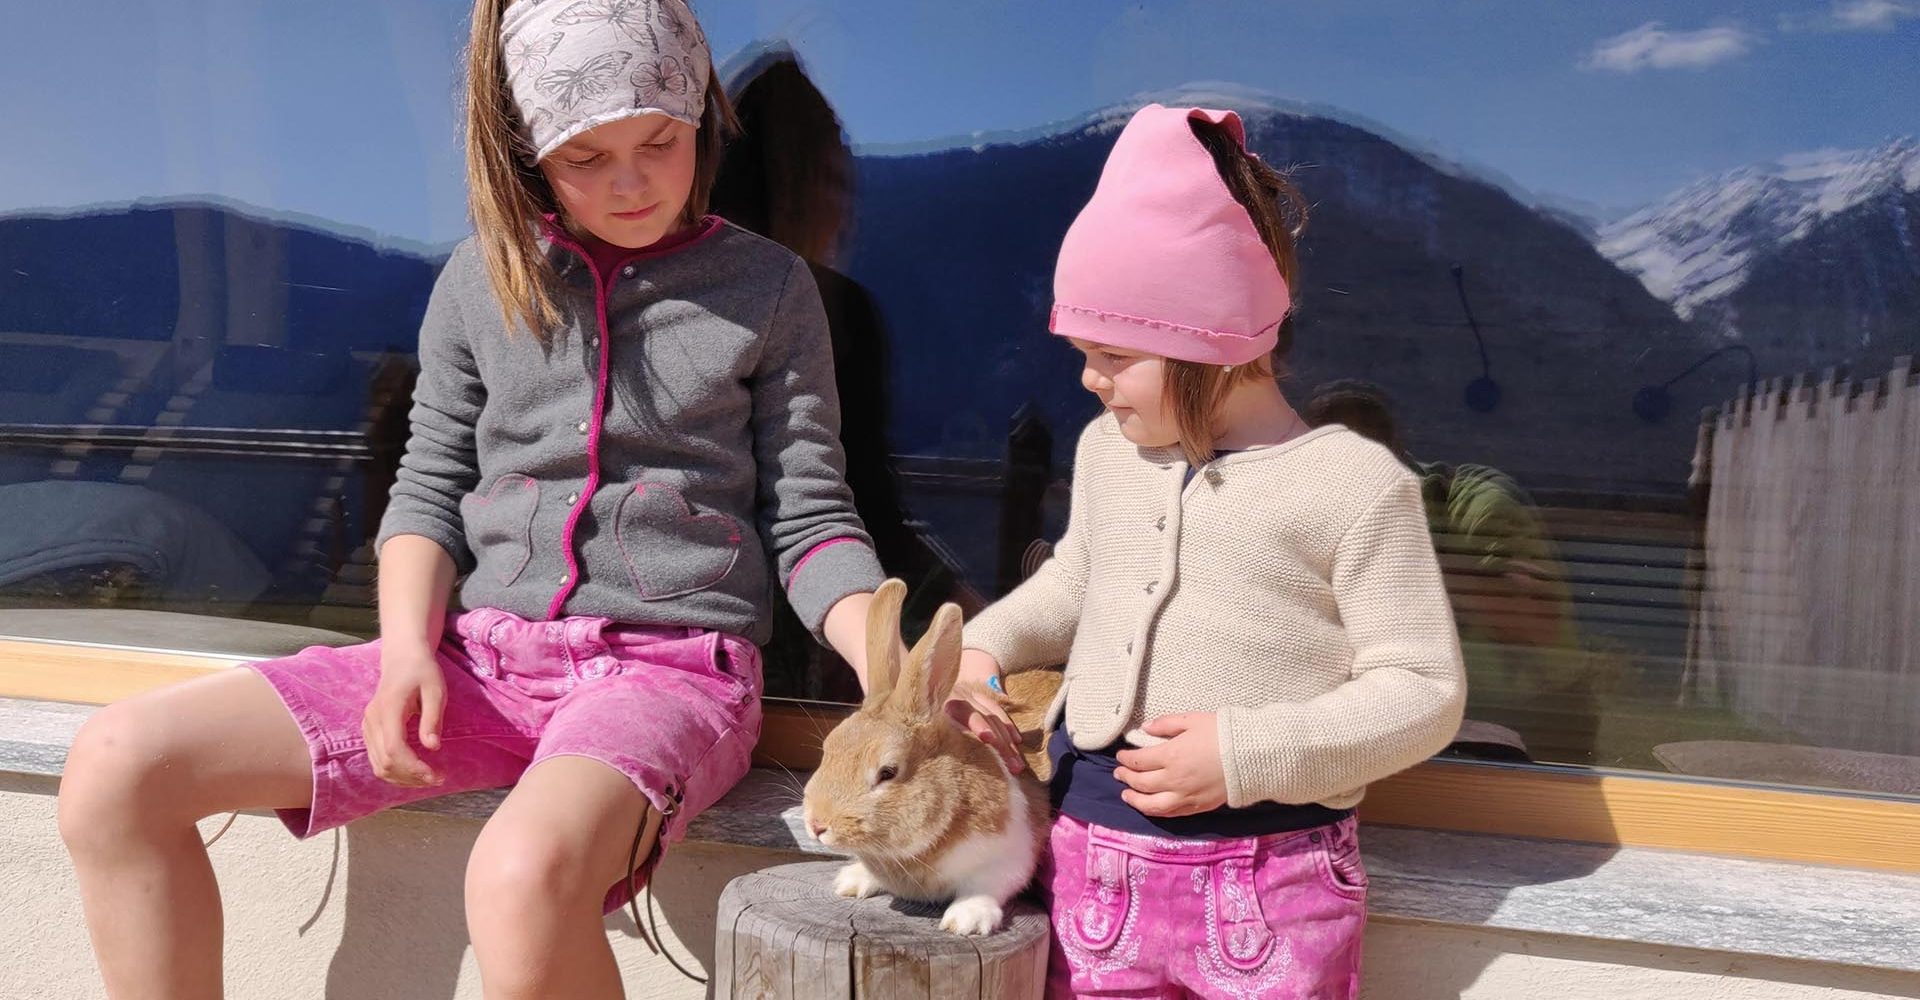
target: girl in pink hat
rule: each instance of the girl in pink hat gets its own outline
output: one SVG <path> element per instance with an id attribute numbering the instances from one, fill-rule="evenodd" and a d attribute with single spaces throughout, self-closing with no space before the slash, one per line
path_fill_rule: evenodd
<path id="1" fill-rule="evenodd" d="M 1354 811 L 1367 785 L 1442 750 L 1461 720 L 1464 681 L 1460 650 L 1416 480 L 1390 451 L 1336 424 L 1310 431 L 1276 384 L 1304 201 L 1284 178 L 1245 149 L 1244 125 L 1234 112 L 1148 106 L 1119 136 L 1094 195 L 1068 232 L 1059 257 L 1050 327 L 1086 356 L 1081 382 L 1106 408 L 1079 437 L 1068 527 L 1049 563 L 970 624 L 954 708 L 990 744 L 1015 746 L 999 697 L 1002 674 L 1066 663 L 1065 682 L 1047 717 L 1056 819 L 1047 871 L 1055 937 L 1050 996 L 1355 998 L 1368 882 L 1358 851 Z"/>

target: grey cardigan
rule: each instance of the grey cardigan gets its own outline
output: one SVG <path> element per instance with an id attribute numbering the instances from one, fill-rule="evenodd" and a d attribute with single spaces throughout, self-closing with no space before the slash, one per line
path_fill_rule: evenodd
<path id="1" fill-rule="evenodd" d="M 445 547 L 461 572 L 460 604 L 503 609 L 534 621 L 586 614 L 641 624 L 686 625 L 731 632 L 764 644 L 770 635 L 772 587 L 776 582 L 817 638 L 828 610 L 843 596 L 876 588 L 883 575 L 845 482 L 829 336 L 818 290 L 802 260 L 776 244 L 711 217 L 688 239 L 626 256 L 610 275 L 597 276 L 583 249 L 555 230 L 546 247 L 557 271 L 562 325 L 544 341 L 523 328 L 508 329 L 471 239 L 457 246 L 433 290 L 419 340 L 420 374 L 411 411 L 411 434 L 377 539 L 419 534 Z"/>

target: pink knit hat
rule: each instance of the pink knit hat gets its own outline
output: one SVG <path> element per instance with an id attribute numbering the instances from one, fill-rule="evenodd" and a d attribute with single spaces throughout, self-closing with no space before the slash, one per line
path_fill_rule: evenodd
<path id="1" fill-rule="evenodd" d="M 1235 112 L 1192 108 L 1170 109 L 1154 103 L 1138 111 L 1123 130 L 1107 160 L 1096 191 L 1066 234 L 1057 263 L 1050 328 L 1057 335 L 1193 362 L 1237 366 L 1271 353 L 1290 303 L 1288 288 L 1244 207 L 1230 194 L 1212 159 L 1187 124 L 1194 118 L 1225 126 L 1244 147 L 1244 124 Z"/>

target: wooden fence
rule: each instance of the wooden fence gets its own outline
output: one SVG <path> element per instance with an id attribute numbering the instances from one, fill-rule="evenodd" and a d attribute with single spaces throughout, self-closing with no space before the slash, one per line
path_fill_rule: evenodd
<path id="1" fill-rule="evenodd" d="M 1920 390 L 1911 358 L 1901 358 L 1886 377 L 1852 380 L 1827 374 L 1770 380 L 1707 414 L 1694 477 L 1709 486 L 1700 594 L 1689 641 L 1689 697 L 1730 707 L 1743 718 L 1782 729 L 1793 738 L 1813 745 L 1920 756 Z"/>

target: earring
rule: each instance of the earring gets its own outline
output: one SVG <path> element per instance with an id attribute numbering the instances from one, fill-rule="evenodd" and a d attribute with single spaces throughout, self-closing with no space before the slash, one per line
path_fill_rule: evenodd
<path id="1" fill-rule="evenodd" d="M 1222 368 L 1223 373 L 1230 375 L 1234 370 L 1235 366 L 1231 365 L 1227 365 Z"/>

